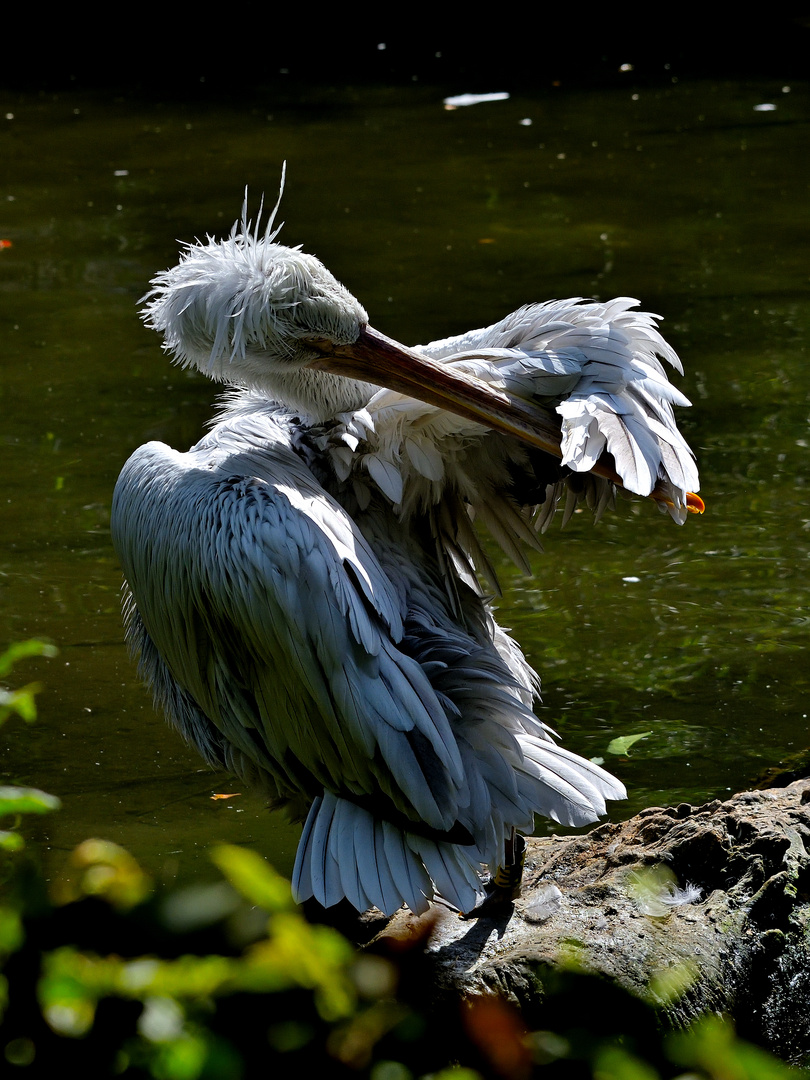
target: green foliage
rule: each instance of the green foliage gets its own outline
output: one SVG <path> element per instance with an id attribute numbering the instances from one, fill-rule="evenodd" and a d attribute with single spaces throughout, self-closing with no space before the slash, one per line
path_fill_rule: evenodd
<path id="1" fill-rule="evenodd" d="M 56 901 L 63 904 L 78 900 L 85 896 L 102 897 L 117 909 L 126 911 L 147 899 L 151 895 L 153 888 L 151 881 L 131 855 L 118 845 L 108 841 L 90 839 L 81 843 L 72 853 L 66 867 L 66 876 L 55 883 L 53 890 Z"/>
<path id="2" fill-rule="evenodd" d="M 783 1080 L 801 1076 L 763 1051 L 738 1039 L 728 1021 L 711 1016 L 676 1034 L 664 1032 L 656 1007 L 601 979 L 576 970 L 543 972 L 544 1000 L 530 1032 L 513 1005 L 495 997 L 433 1001 L 423 962 L 425 939 L 393 943 L 393 949 L 359 951 L 332 927 L 310 923 L 291 901 L 288 884 L 254 852 L 219 846 L 212 857 L 227 878 L 222 884 L 165 893 L 157 889 L 126 852 L 107 842 L 87 841 L 75 854 L 44 905 L 42 883 L 26 879 L 17 890 L 17 920 L 0 921 L 0 943 L 7 958 L 0 982 L 0 1054 L 23 1075 L 53 1075 L 81 1068 L 83 1075 L 190 1080 L 309 1075 L 395 1080 L 526 1080 L 532 1076 L 566 1080 L 669 1080 L 687 1075 L 695 1080 Z"/>
<path id="3" fill-rule="evenodd" d="M 55 797 L 37 789 L 14 786 L 0 786 L 0 821 L 5 825 L 0 830 L 0 856 L 13 857 L 24 849 L 25 843 L 17 829 L 22 815 L 47 813 L 60 807 L 60 801 Z M 31 724 L 37 715 L 35 696 L 40 689 L 40 684 L 32 683 L 12 691 L 0 686 L 0 727 L 14 714 Z M 0 678 L 6 678 L 19 660 L 34 656 L 55 656 L 57 651 L 53 646 L 38 640 L 32 639 L 9 646 L 0 656 Z M 0 903 L 0 955 L 4 949 L 7 936 L 15 934 L 9 928 L 16 923 L 17 914 L 5 905 Z M 9 873 L 8 866 L 0 863 L 0 884 Z"/>
<path id="4" fill-rule="evenodd" d="M 34 813 L 39 814 L 48 812 L 60 808 L 60 801 L 55 797 L 37 789 L 14 786 L 0 786 L 0 815 Z"/>
<path id="5" fill-rule="evenodd" d="M 21 688 L 9 690 L 0 686 L 0 727 L 14 713 L 27 722 L 32 722 L 37 718 L 35 697 L 41 688 L 39 683 L 31 683 Z M 54 646 L 35 639 L 10 645 L 0 656 L 0 679 L 6 679 L 11 672 L 15 663 L 24 658 L 35 656 L 54 657 L 57 652 Z"/>
<path id="6" fill-rule="evenodd" d="M 707 1016 L 690 1026 L 688 1031 L 670 1035 L 666 1041 L 668 1054 L 672 1062 L 690 1069 L 695 1076 L 705 1076 L 714 1080 L 795 1080 L 808 1074 L 805 1070 L 792 1069 L 760 1048 L 736 1038 L 732 1025 L 717 1016 Z"/>

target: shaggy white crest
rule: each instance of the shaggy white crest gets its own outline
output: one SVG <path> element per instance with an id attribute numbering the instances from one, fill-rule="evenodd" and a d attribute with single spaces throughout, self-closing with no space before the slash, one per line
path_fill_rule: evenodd
<path id="1" fill-rule="evenodd" d="M 164 334 L 164 348 L 182 367 L 194 366 L 213 380 L 256 389 L 318 420 L 336 412 L 359 408 L 377 388 L 324 373 L 300 370 L 320 354 L 306 343 L 314 339 L 328 340 L 337 346 L 354 343 L 369 317 L 360 303 L 313 255 L 274 242 L 281 228 L 273 228 L 279 204 L 274 208 L 264 232 L 260 233 L 261 208 L 254 227 L 248 219 L 246 196 L 242 216 L 225 239 L 185 244 L 178 265 L 154 276 L 141 313 L 147 326 Z"/>

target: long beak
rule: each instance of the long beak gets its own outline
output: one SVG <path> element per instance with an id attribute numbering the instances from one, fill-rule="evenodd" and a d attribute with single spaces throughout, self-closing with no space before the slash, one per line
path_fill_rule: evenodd
<path id="1" fill-rule="evenodd" d="M 516 438 L 557 458 L 562 459 L 562 435 L 560 422 L 556 414 L 536 404 L 501 392 L 474 377 L 439 363 L 401 345 L 367 325 L 354 343 L 342 346 L 324 340 L 307 341 L 308 345 L 323 352 L 323 357 L 310 363 L 310 367 L 388 388 L 454 413 Z M 619 486 L 623 485 L 608 456 L 604 454 L 591 471 Z M 688 493 L 686 501 L 689 512 L 702 513 L 705 506 L 699 496 Z M 649 496 L 657 501 L 671 503 L 670 496 L 657 486 Z"/>

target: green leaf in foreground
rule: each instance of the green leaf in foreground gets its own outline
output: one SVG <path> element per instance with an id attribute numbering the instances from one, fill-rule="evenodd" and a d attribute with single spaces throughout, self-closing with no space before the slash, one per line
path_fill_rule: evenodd
<path id="1" fill-rule="evenodd" d="M 37 719 L 36 695 L 41 689 L 40 683 L 31 683 L 23 687 L 10 690 L 0 686 L 0 726 L 14 713 L 30 724 Z M 56 647 L 35 639 L 11 644 L 0 656 L 0 679 L 6 679 L 16 662 L 31 656 L 46 656 L 51 657 L 57 655 Z"/>
<path id="2" fill-rule="evenodd" d="M 35 788 L 28 788 L 12 786 L 0 786 L 0 816 L 11 814 L 23 814 L 36 813 L 41 814 L 57 810 L 61 807 L 61 802 L 57 797 Z"/>
<path id="3" fill-rule="evenodd" d="M 35 656 L 55 657 L 58 653 L 56 647 L 46 642 L 36 639 L 30 639 L 25 641 L 13 643 L 0 655 L 0 678 L 6 678 L 11 671 L 15 663 L 23 659 Z"/>
<path id="4" fill-rule="evenodd" d="M 675 1063 L 695 1071 L 687 1075 L 703 1075 L 715 1080 L 787 1080 L 808 1075 L 804 1070 L 795 1070 L 761 1048 L 737 1038 L 732 1023 L 718 1016 L 708 1015 L 694 1022 L 689 1029 L 669 1035 L 666 1041 L 669 1058 Z"/>
<path id="5" fill-rule="evenodd" d="M 256 852 L 233 845 L 222 845 L 215 847 L 211 852 L 212 860 L 236 891 L 251 903 L 271 912 L 295 910 L 296 906 L 292 899 L 289 882 L 276 872 L 274 868 Z"/>

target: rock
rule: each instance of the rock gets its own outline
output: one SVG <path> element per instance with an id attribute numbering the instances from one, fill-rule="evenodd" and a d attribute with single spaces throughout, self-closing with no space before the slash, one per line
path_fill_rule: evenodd
<path id="1" fill-rule="evenodd" d="M 519 1005 L 528 1024 L 538 1024 L 548 973 L 573 964 L 656 1001 L 669 1021 L 677 1027 L 708 1011 L 723 1012 L 734 1020 L 740 1035 L 769 1048 L 785 1060 L 798 1061 L 810 1055 L 810 780 L 800 780 L 784 788 L 741 793 L 724 802 L 647 809 L 625 823 L 600 825 L 584 836 L 529 839 L 522 896 L 499 916 L 463 922 L 456 913 L 438 905 L 419 919 L 402 910 L 387 923 L 383 938 L 423 937 L 427 923 L 433 924 L 427 949 L 437 996 L 499 992 Z"/>

